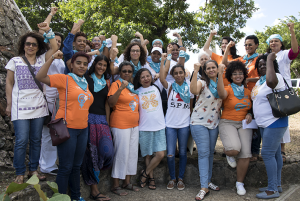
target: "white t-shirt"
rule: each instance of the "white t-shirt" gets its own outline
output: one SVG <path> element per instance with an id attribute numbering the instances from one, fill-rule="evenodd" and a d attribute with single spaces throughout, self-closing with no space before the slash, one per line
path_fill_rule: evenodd
<path id="1" fill-rule="evenodd" d="M 160 91 L 158 90 L 156 86 L 151 86 L 147 88 L 145 88 L 141 87 L 137 89 L 139 92 L 139 131 L 157 131 L 165 128 L 165 123 L 160 92 L 161 91 L 163 87 L 160 83 L 161 82 L 155 82 L 155 84 L 159 87 Z"/>
<path id="2" fill-rule="evenodd" d="M 266 82 L 265 82 L 261 85 L 260 86 L 259 81 L 257 81 L 256 84 L 252 90 L 251 94 L 251 98 L 253 102 L 253 109 L 254 117 L 258 126 L 261 127 L 266 128 L 277 120 L 280 119 L 273 116 L 271 107 L 266 95 L 272 93 L 272 89 L 271 88 L 267 86 Z M 279 91 L 283 91 L 284 90 L 286 86 L 283 79 L 281 74 L 277 73 L 276 74 L 278 81 L 278 85 L 274 88 Z"/>
<path id="3" fill-rule="evenodd" d="M 179 62 L 172 60 L 171 59 L 170 66 L 168 73 L 166 77 L 166 81 L 172 83 L 175 81 L 175 80 L 171 74 L 170 75 L 171 69 Z M 186 81 L 189 86 L 190 84 L 190 82 L 191 74 L 187 68 L 185 68 L 186 75 L 185 78 L 186 76 Z"/>
<path id="4" fill-rule="evenodd" d="M 279 69 L 280 74 L 284 77 L 287 82 L 289 86 L 293 86 L 291 84 L 290 65 L 292 61 L 292 60 L 289 59 L 288 54 L 290 50 L 281 50 L 275 55 L 277 55 L 276 59 L 278 63 Z"/>
<path id="5" fill-rule="evenodd" d="M 50 66 L 47 74 L 49 75 L 58 74 L 64 74 L 65 66 L 65 64 L 63 60 L 61 59 L 55 59 Z M 57 88 L 46 85 L 46 94 L 47 102 L 50 103 L 54 103 L 55 98 L 59 96 L 58 95 Z"/>
<path id="6" fill-rule="evenodd" d="M 191 125 L 200 125 L 204 126 L 209 129 L 215 129 L 218 125 L 220 118 L 220 110 L 222 103 L 222 99 L 218 98 L 217 97 L 216 99 L 207 86 L 206 82 L 203 80 L 199 80 L 202 84 L 201 92 L 193 110 L 193 112 L 191 116 Z"/>
<path id="7" fill-rule="evenodd" d="M 22 61 L 21 57 L 14 57 L 6 64 L 5 68 L 14 72 L 14 83 L 12 91 L 12 100 L 11 117 L 11 121 L 17 120 L 38 118 L 43 117 L 48 115 L 47 103 L 41 91 L 36 84 L 29 70 L 27 65 Z M 41 67 L 45 62 L 45 53 L 36 58 L 36 63 L 31 67 L 35 69 L 35 76 Z M 41 84 L 45 92 L 45 87 L 43 83 Z"/>
<path id="8" fill-rule="evenodd" d="M 166 127 L 177 128 L 181 128 L 189 126 L 190 120 L 190 103 L 186 103 L 180 98 L 180 94 L 175 92 L 173 88 L 172 89 L 168 98 L 168 107 L 167 112 L 165 118 L 166 123 Z M 167 95 L 169 92 L 169 90 L 172 85 L 172 83 L 168 82 L 168 88 L 166 88 Z M 194 98 L 194 96 L 190 91 L 190 99 Z"/>

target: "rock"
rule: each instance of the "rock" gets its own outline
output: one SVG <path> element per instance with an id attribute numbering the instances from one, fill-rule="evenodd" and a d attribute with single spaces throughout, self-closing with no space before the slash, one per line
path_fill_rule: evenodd
<path id="1" fill-rule="evenodd" d="M 5 143 L 5 138 L 1 138 L 3 139 L 0 139 L 0 149 L 2 149 L 4 147 Z"/>

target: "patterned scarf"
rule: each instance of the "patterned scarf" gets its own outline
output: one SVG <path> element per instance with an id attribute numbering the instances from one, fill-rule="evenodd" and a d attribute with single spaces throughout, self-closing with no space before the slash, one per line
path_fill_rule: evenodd
<path id="1" fill-rule="evenodd" d="M 130 61 L 131 63 L 134 67 L 133 77 L 135 77 L 135 76 L 137 72 L 137 71 L 141 69 L 141 65 L 140 61 L 139 61 L 137 66 L 136 67 L 132 61 Z"/>
<path id="2" fill-rule="evenodd" d="M 68 75 L 72 77 L 75 82 L 76 82 L 79 87 L 85 91 L 87 90 L 87 85 L 88 85 L 86 80 L 84 76 L 80 77 L 73 73 L 68 73 Z"/>
<path id="3" fill-rule="evenodd" d="M 233 83 L 230 84 L 233 90 L 235 97 L 236 97 L 241 100 L 244 96 L 244 85 L 239 86 Z"/>
<path id="4" fill-rule="evenodd" d="M 96 92 L 96 93 L 102 90 L 106 85 L 106 80 L 104 79 L 104 75 L 102 75 L 101 79 L 97 78 L 97 77 L 94 72 L 93 74 L 92 72 L 91 76 L 94 82 L 94 92 Z"/>
<path id="5" fill-rule="evenodd" d="M 245 65 L 247 65 L 249 60 L 253 59 L 258 56 L 258 53 L 255 53 L 249 57 L 246 55 L 243 57 L 243 60 L 247 60 L 246 61 Z"/>
<path id="6" fill-rule="evenodd" d="M 157 73 L 159 73 L 160 69 L 160 67 L 161 63 L 159 62 L 160 63 L 155 63 L 152 61 L 149 63 L 152 69 Z"/>
<path id="7" fill-rule="evenodd" d="M 126 88 L 131 92 L 134 93 L 138 95 L 139 93 L 139 91 L 134 90 L 134 85 L 132 83 L 128 82 L 128 84 Z M 122 84 L 123 79 L 121 78 L 119 78 L 119 79 Z"/>
<path id="8" fill-rule="evenodd" d="M 214 82 L 211 78 L 210 80 L 209 89 L 214 96 L 215 98 L 219 98 L 217 88 L 218 79 L 217 77 L 216 82 Z"/>
<path id="9" fill-rule="evenodd" d="M 190 103 L 190 95 L 189 88 L 188 84 L 184 81 L 184 83 L 180 86 L 174 81 L 172 85 L 172 88 L 177 94 L 178 92 L 182 100 L 186 103 Z"/>
<path id="10" fill-rule="evenodd" d="M 262 76 L 261 76 L 259 80 L 259 84 L 262 85 L 266 80 L 266 75 Z"/>

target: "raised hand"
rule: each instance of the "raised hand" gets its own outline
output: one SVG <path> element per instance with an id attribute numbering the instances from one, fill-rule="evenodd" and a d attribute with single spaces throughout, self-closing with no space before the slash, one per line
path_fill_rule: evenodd
<path id="1" fill-rule="evenodd" d="M 125 80 L 123 80 L 121 85 L 120 88 L 121 90 L 125 89 L 128 85 L 128 82 Z"/>
<path id="2" fill-rule="evenodd" d="M 71 32 L 71 33 L 75 35 L 76 33 L 80 31 L 80 28 L 84 22 L 84 20 L 80 19 L 79 19 L 77 24 L 76 21 L 73 25 Z"/>
<path id="3" fill-rule="evenodd" d="M 106 40 L 106 37 L 104 35 L 100 35 L 99 37 L 102 42 Z"/>
<path id="4" fill-rule="evenodd" d="M 62 59 L 63 57 L 63 53 L 59 50 L 57 51 L 52 55 L 54 59 Z"/>
<path id="5" fill-rule="evenodd" d="M 144 36 L 139 32 L 136 32 L 135 34 L 135 38 L 136 37 L 140 38 Z"/>
<path id="6" fill-rule="evenodd" d="M 269 54 L 267 58 L 269 60 L 274 61 L 276 58 L 276 54 L 273 52 Z M 267 66 L 268 66 L 268 65 L 267 64 Z"/>
<path id="7" fill-rule="evenodd" d="M 117 48 L 112 48 L 110 51 L 110 58 L 113 59 L 117 57 L 118 53 L 119 52 Z"/>
<path id="8" fill-rule="evenodd" d="M 228 44 L 229 49 L 230 48 L 234 46 L 235 46 L 235 42 L 234 41 L 230 41 Z"/>
<path id="9" fill-rule="evenodd" d="M 212 36 L 213 36 L 217 35 L 217 31 L 216 30 L 212 30 L 210 34 Z"/>
<path id="10" fill-rule="evenodd" d="M 227 67 L 223 64 L 219 64 L 218 66 L 218 70 L 219 74 L 223 75 L 224 71 L 225 71 L 225 67 Z"/>
<path id="11" fill-rule="evenodd" d="M 181 36 L 176 32 L 174 32 L 173 35 L 174 37 L 181 38 Z"/>
<path id="12" fill-rule="evenodd" d="M 186 52 L 186 48 L 185 47 L 181 47 L 180 46 L 179 51 L 182 50 Z"/>
<path id="13" fill-rule="evenodd" d="M 294 29 L 294 23 L 290 23 L 292 22 L 288 23 L 287 24 L 287 25 L 290 31 L 293 31 Z"/>
<path id="14" fill-rule="evenodd" d="M 143 46 L 147 46 L 149 43 L 148 39 L 145 39 L 141 45 Z"/>
<path id="15" fill-rule="evenodd" d="M 199 72 L 201 65 L 200 63 L 195 63 L 194 66 L 194 70 L 195 72 Z"/>
<path id="16" fill-rule="evenodd" d="M 164 62 L 167 58 L 167 53 L 163 53 L 161 57 L 161 62 L 163 62 L 164 64 Z"/>
<path id="17" fill-rule="evenodd" d="M 50 13 L 54 16 L 56 13 L 58 9 L 57 7 L 51 7 L 51 12 Z"/>
<path id="18" fill-rule="evenodd" d="M 37 23 L 38 28 L 43 31 L 46 32 L 47 32 L 51 29 L 50 28 L 47 22 L 43 22 L 38 24 Z"/>
<path id="19" fill-rule="evenodd" d="M 111 35 L 111 40 L 117 42 L 118 38 L 119 37 L 115 35 Z"/>
<path id="20" fill-rule="evenodd" d="M 167 47 L 167 53 L 170 54 L 171 54 L 171 53 L 173 49 L 173 45 L 171 44 L 170 43 Z"/>

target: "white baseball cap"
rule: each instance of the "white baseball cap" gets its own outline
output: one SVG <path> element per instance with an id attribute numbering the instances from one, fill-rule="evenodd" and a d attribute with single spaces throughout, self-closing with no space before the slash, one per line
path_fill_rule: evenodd
<path id="1" fill-rule="evenodd" d="M 162 48 L 158 47 L 154 47 L 151 52 L 152 54 L 155 50 L 156 51 L 160 52 L 160 54 L 164 53 L 162 52 Z"/>

